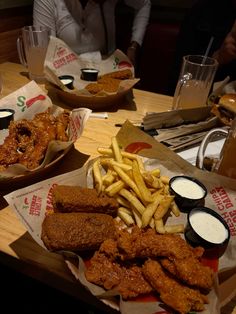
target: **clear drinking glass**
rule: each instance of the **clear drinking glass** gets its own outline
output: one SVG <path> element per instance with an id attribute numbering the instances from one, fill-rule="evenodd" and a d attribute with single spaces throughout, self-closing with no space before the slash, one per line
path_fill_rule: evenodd
<path id="1" fill-rule="evenodd" d="M 17 48 L 20 61 L 24 66 L 28 68 L 29 74 L 30 79 L 37 81 L 35 82 L 40 82 L 44 80 L 44 63 L 50 36 L 50 30 L 45 27 L 24 26 L 21 31 L 21 36 L 17 40 Z"/>
<path id="2" fill-rule="evenodd" d="M 172 109 L 174 110 L 206 106 L 207 104 L 207 100 L 213 81 L 218 66 L 218 62 L 213 58 L 208 57 L 199 55 L 188 55 L 183 57 L 183 61 L 179 78 L 175 91 Z"/>
<path id="3" fill-rule="evenodd" d="M 202 169 L 203 167 L 203 163 L 206 149 L 209 143 L 213 140 L 215 136 L 219 135 L 222 136 L 222 135 L 226 137 L 226 139 L 219 155 L 219 159 L 214 168 L 213 171 L 225 176 L 236 179 L 236 164 L 235 160 L 236 152 L 236 117 L 232 123 L 231 127 L 228 131 L 221 128 L 217 128 L 210 131 L 207 134 L 204 138 L 199 148 L 197 156 L 197 166 Z"/>

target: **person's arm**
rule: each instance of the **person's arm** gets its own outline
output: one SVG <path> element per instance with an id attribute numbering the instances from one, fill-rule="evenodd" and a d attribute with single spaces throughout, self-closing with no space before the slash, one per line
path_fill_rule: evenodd
<path id="1" fill-rule="evenodd" d="M 236 59 L 236 20 L 231 30 L 227 35 L 224 40 L 221 46 L 218 50 L 213 53 L 213 57 L 216 58 L 220 65 L 224 65 L 227 64 Z"/>
<path id="2" fill-rule="evenodd" d="M 34 0 L 33 13 L 33 22 L 34 26 L 44 26 L 48 27 L 51 31 L 51 35 L 56 36 L 56 31 L 55 14 L 56 10 L 55 5 L 53 0 Z"/>
<path id="3" fill-rule="evenodd" d="M 127 50 L 127 55 L 131 61 L 135 64 L 136 54 L 138 49 L 142 44 L 146 29 L 147 25 L 149 21 L 150 12 L 151 8 L 151 4 L 150 0 L 139 0 L 141 1 L 135 0 L 136 1 L 129 0 L 125 0 L 126 4 L 131 7 L 135 9 L 135 14 L 133 22 L 132 31 L 131 41 L 129 46 Z"/>

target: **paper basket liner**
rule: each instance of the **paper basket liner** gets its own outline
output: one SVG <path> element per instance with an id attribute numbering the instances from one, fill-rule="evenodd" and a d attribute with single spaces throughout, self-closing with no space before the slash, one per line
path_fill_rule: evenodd
<path id="1" fill-rule="evenodd" d="M 233 215 L 236 211 L 236 180 L 229 179 L 215 174 L 202 171 L 193 166 L 145 133 L 140 130 L 127 121 L 120 130 L 117 135 L 119 145 L 124 149 L 133 145 L 139 148 L 138 153 L 144 157 L 146 157 L 145 166 L 150 169 L 159 167 L 163 175 L 171 176 L 182 174 L 194 176 L 203 182 L 209 191 L 205 201 L 205 206 L 212 208 L 224 216 L 230 218 L 228 221 L 231 231 L 231 238 L 227 249 L 224 255 L 219 259 L 219 271 L 223 271 L 226 268 L 231 268 L 236 266 L 236 223 L 233 219 Z M 41 224 L 48 210 L 52 210 L 51 195 L 51 191 L 54 184 L 90 186 L 91 182 L 87 175 L 93 161 L 93 159 L 81 168 L 65 174 L 45 180 L 26 188 L 21 189 L 9 194 L 4 197 L 8 203 L 10 207 L 14 210 L 36 242 L 44 247 L 40 237 L 41 233 Z M 119 305 L 121 313 L 144 313 L 143 307 L 146 314 L 160 313 L 164 311 L 161 305 L 157 302 L 140 302 L 139 307 L 135 301 L 121 301 Z M 67 264 L 77 279 L 78 279 L 94 294 L 98 295 L 100 298 L 104 296 L 102 288 L 87 282 L 83 274 L 83 263 L 78 263 L 78 257 L 76 262 L 70 265 L 71 261 L 65 257 Z M 210 302 L 202 313 L 219 313 L 218 285 L 216 280 L 214 287 L 209 294 Z M 186 223 L 186 214 L 181 213 L 180 217 L 168 217 L 168 224 L 177 223 Z M 224 208 L 220 207 L 224 204 Z"/>

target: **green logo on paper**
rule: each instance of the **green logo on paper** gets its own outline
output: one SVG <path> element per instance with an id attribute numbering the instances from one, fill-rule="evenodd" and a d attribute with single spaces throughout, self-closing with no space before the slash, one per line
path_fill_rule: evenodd
<path id="1" fill-rule="evenodd" d="M 17 106 L 20 107 L 22 112 L 24 112 L 26 108 L 25 102 L 26 98 L 25 96 L 18 96 L 17 101 Z"/>

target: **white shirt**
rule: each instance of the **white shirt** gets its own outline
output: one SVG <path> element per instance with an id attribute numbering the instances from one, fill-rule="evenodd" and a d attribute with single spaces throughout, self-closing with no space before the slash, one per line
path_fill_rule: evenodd
<path id="1" fill-rule="evenodd" d="M 78 54 L 93 51 L 103 51 L 106 45 L 105 40 L 105 32 L 99 5 L 91 0 L 89 0 L 85 8 L 83 9 L 79 0 L 34 0 L 33 20 L 35 26 L 47 26 L 51 31 L 51 35 L 55 36 L 61 39 L 74 51 Z M 135 13 L 132 30 L 132 36 L 131 41 L 137 41 L 141 46 L 149 18 L 151 5 L 150 0 L 125 0 L 126 4 L 135 9 Z M 108 36 L 108 52 L 111 53 L 116 49 L 115 38 L 115 8 L 118 0 L 106 0 L 103 5 L 103 10 L 107 28 Z"/>

